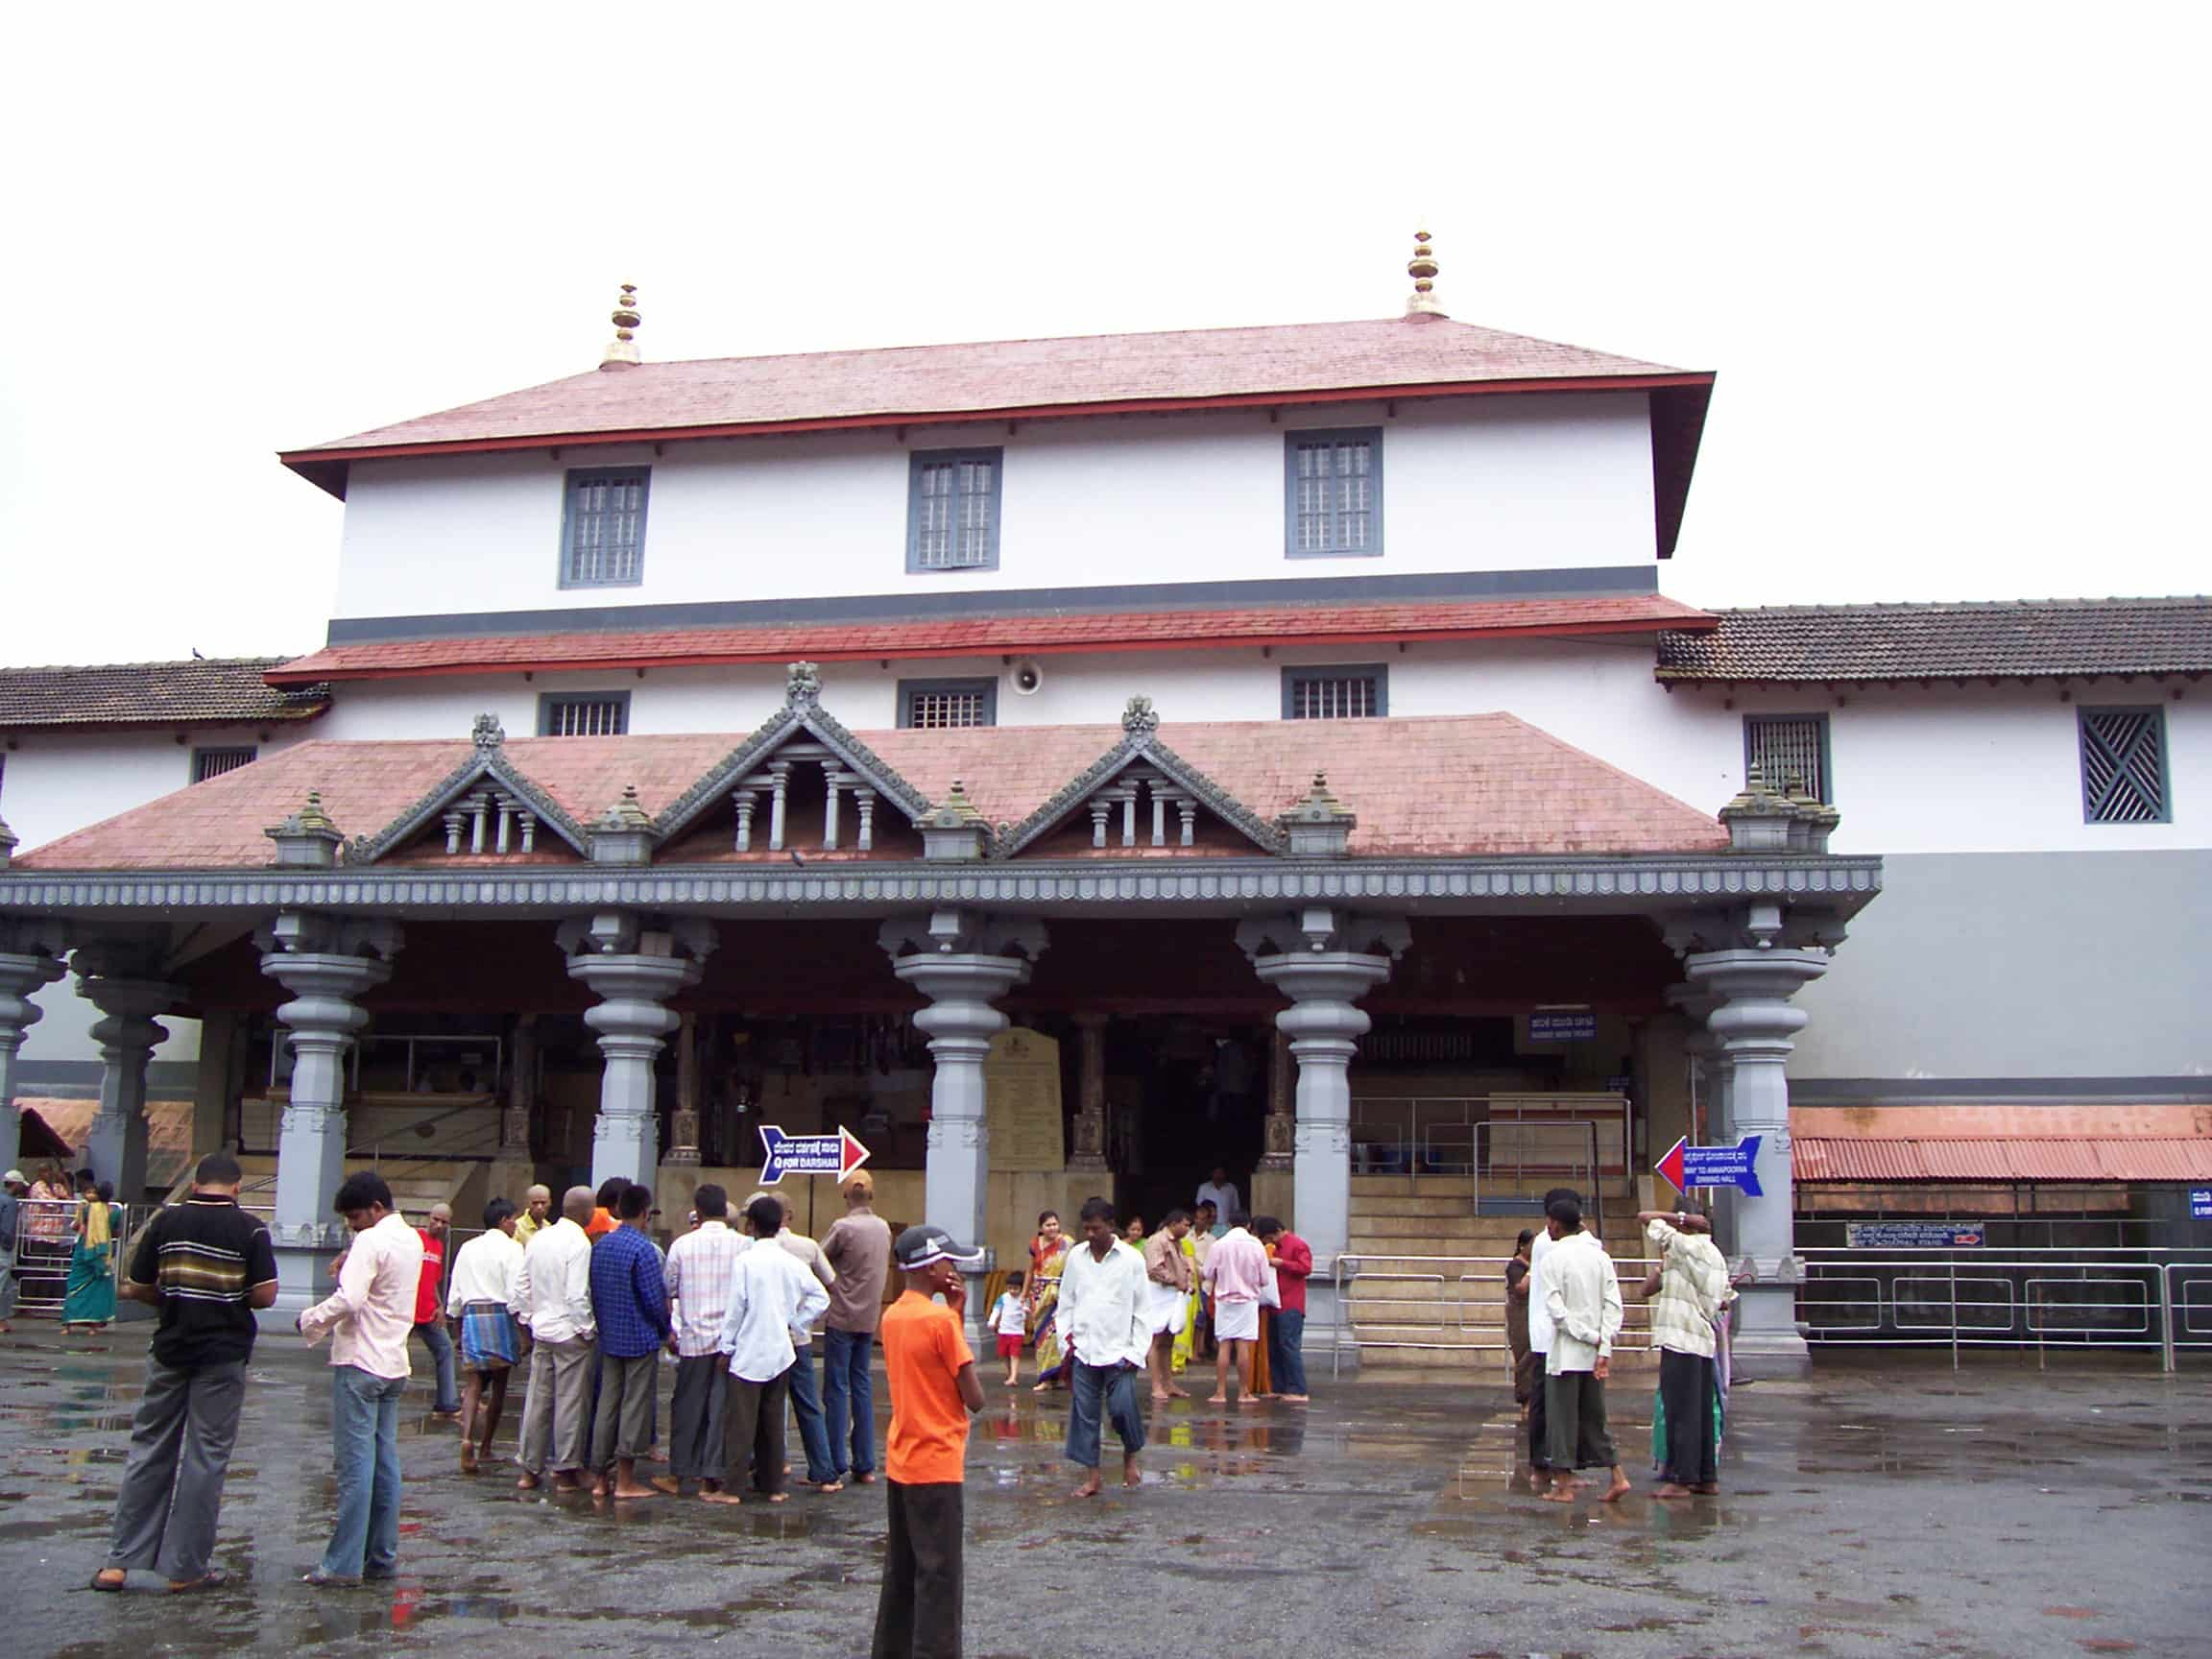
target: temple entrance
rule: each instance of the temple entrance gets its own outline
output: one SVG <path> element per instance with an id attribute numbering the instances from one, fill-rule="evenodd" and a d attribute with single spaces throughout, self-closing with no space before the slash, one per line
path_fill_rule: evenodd
<path id="1" fill-rule="evenodd" d="M 1268 1026 L 1233 1020 L 1157 1015 L 1117 1020 L 1107 1033 L 1109 1160 L 1117 1173 L 1116 1201 L 1123 1215 L 1141 1215 L 1151 1229 L 1170 1208 L 1190 1208 L 1196 1189 L 1216 1166 L 1224 1168 L 1248 1202 L 1263 1141 L 1262 1121 L 1267 1108 Z"/>

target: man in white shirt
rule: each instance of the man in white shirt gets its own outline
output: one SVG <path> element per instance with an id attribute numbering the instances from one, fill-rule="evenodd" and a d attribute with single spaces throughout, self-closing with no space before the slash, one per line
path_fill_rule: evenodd
<path id="1" fill-rule="evenodd" d="M 461 1468 L 464 1474 L 475 1474 L 481 1457 L 488 1457 L 504 1410 L 510 1371 L 519 1353 L 510 1303 L 525 1252 L 516 1237 L 517 1209 L 508 1199 L 493 1198 L 484 1209 L 485 1230 L 460 1247 L 453 1262 L 445 1314 L 457 1323 L 462 1361 L 469 1377 L 462 1393 Z M 481 1434 L 475 1433 L 479 1404 L 489 1394 Z"/>
<path id="2" fill-rule="evenodd" d="M 345 1586 L 396 1575 L 401 1485 L 397 1416 L 410 1372 L 407 1343 L 414 1327 L 423 1259 L 422 1238 L 396 1211 L 389 1186 L 372 1170 L 349 1175 L 335 1195 L 334 1206 L 353 1234 L 334 1294 L 299 1315 L 298 1328 L 311 1345 L 331 1334 L 332 1427 L 338 1510 L 331 1541 L 305 1581 L 316 1586 Z"/>
<path id="3" fill-rule="evenodd" d="M 1116 1208 L 1103 1197 L 1092 1197 L 1081 1210 L 1082 1243 L 1070 1252 L 1062 1276 L 1056 1318 L 1073 1357 L 1067 1457 L 1087 1472 L 1072 1496 L 1091 1497 L 1100 1492 L 1101 1405 L 1123 1447 L 1123 1485 L 1134 1489 L 1142 1483 L 1138 1457 L 1145 1442 L 1145 1427 L 1135 1380 L 1144 1367 L 1151 1340 L 1147 1276 L 1142 1254 L 1118 1236 Z"/>
<path id="4" fill-rule="evenodd" d="M 1547 1224 L 1553 1244 L 1544 1262 L 1545 1304 L 1552 1329 L 1547 1363 L 1547 1405 L 1551 1487 L 1541 1496 L 1551 1502 L 1571 1503 L 1579 1484 L 1576 1469 L 1609 1467 L 1612 1479 L 1600 1501 L 1616 1502 L 1631 1488 L 1607 1427 L 1604 1392 L 1612 1345 L 1623 1325 L 1623 1304 L 1614 1264 L 1599 1239 L 1582 1229 L 1580 1206 L 1562 1197 L 1550 1205 Z"/>
<path id="5" fill-rule="evenodd" d="M 1197 1187 L 1193 1209 L 1211 1204 L 1214 1208 L 1215 1221 L 1211 1231 L 1218 1238 L 1226 1233 L 1230 1218 L 1243 1212 L 1239 1190 L 1230 1181 L 1225 1167 L 1216 1166 L 1212 1171 L 1208 1180 Z"/>
<path id="6" fill-rule="evenodd" d="M 836 1470 L 813 1357 L 811 1332 L 795 1345 L 794 1365 L 786 1381 L 791 1409 L 798 1420 L 807 1466 L 805 1483 L 826 1494 L 841 1490 L 843 1483 Z M 782 1208 L 784 1227 L 775 1236 L 775 1242 L 802 1262 L 831 1296 L 833 1306 L 838 1274 L 820 1243 L 791 1228 L 791 1205 L 782 1195 L 761 1190 L 753 1197 L 774 1196 Z"/>
<path id="7" fill-rule="evenodd" d="M 829 1308 L 829 1291 L 797 1254 L 779 1248 L 749 1248 L 736 1262 L 729 1303 L 717 1342 L 728 1358 L 729 1394 L 725 1408 L 725 1489 L 701 1494 L 707 1502 L 735 1504 L 742 1500 L 729 1488 L 749 1456 L 755 1489 L 773 1503 L 785 1501 L 785 1412 L 790 1374 L 801 1343 L 810 1342 L 810 1327 Z M 783 1227 L 784 1212 L 781 1198 L 764 1192 L 747 1206 L 746 1221 L 758 1244 L 774 1239 Z"/>
<path id="8" fill-rule="evenodd" d="M 596 1326 L 589 1294 L 590 1238 L 584 1229 L 596 1205 L 590 1187 L 573 1187 L 564 1196 L 561 1220 L 539 1231 L 526 1248 L 510 1305 L 531 1343 L 531 1369 L 518 1458 L 522 1471 L 517 1485 L 523 1490 L 537 1489 L 550 1471 L 555 1491 L 577 1491 L 588 1459 L 592 1407 L 592 1377 L 596 1367 Z"/>
<path id="9" fill-rule="evenodd" d="M 1537 1228 L 1531 1244 L 1527 1281 L 1528 1338 L 1538 1379 L 1530 1400 L 1527 1420 L 1527 1455 L 1534 1483 L 1540 1489 L 1550 1479 L 1547 1390 L 1543 1381 L 1553 1332 L 1553 1324 L 1547 1307 L 1545 1283 L 1542 1268 L 1554 1240 L 1547 1226 Z M 1580 1195 L 1572 1189 L 1554 1188 L 1545 1193 L 1542 1201 L 1547 1216 L 1551 1206 L 1562 1198 L 1580 1204 Z"/>
<path id="10" fill-rule="evenodd" d="M 697 1480 L 702 1496 L 721 1490 L 724 1473 L 724 1407 L 728 1391 L 727 1362 L 718 1346 L 739 1260 L 754 1240 L 728 1226 L 728 1196 L 720 1185 L 705 1182 L 692 1195 L 698 1227 L 672 1241 L 667 1255 L 666 1286 L 675 1305 L 675 1352 L 678 1361 L 672 1407 L 671 1474 L 654 1479 L 650 1484 L 670 1495 L 681 1495 L 685 1479 Z"/>

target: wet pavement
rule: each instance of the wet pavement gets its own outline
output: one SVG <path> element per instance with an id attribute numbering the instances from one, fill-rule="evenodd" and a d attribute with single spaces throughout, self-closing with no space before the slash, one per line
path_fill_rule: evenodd
<path id="1" fill-rule="evenodd" d="M 1315 1404 L 1224 1410 L 1183 1401 L 1156 1414 L 1142 1489 L 1078 1503 L 1059 1455 L 1067 1399 L 990 1386 L 968 1466 L 968 1653 L 1293 1659 L 1361 1651 L 1416 1659 L 1810 1654 L 2002 1656 L 2212 1650 L 2212 1371 L 2169 1378 L 2126 1358 L 2038 1371 L 2032 1360 L 1983 1358 L 1955 1379 L 1946 1360 L 1890 1355 L 1827 1360 L 1810 1381 L 1740 1385 L 1719 1499 L 1551 1506 L 1514 1486 L 1510 1397 L 1491 1385 L 1318 1382 Z M 0 1651 L 12 1655 L 553 1653 L 732 1651 L 846 1658 L 867 1652 L 884 1528 L 881 1486 L 726 1510 L 670 1498 L 616 1507 L 517 1493 L 505 1471 L 461 1476 L 453 1429 L 432 1423 L 421 1362 L 401 1429 L 405 1492 L 400 1578 L 367 1590 L 312 1591 L 296 1580 L 318 1555 L 330 1517 L 326 1387 L 319 1356 L 273 1335 L 257 1351 L 217 1557 L 235 1585 L 205 1597 L 92 1594 L 143 1362 L 144 1325 L 86 1337 L 23 1322 L 0 1345 Z M 1647 1487 L 1648 1382 L 1615 1385 L 1614 1421 L 1638 1486 Z"/>

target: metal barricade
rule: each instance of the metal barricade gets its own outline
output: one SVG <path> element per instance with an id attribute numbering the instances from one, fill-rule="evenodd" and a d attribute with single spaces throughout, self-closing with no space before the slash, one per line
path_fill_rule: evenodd
<path id="1" fill-rule="evenodd" d="M 17 1284 L 17 1316 L 59 1319 L 62 1315 L 78 1238 L 76 1225 L 80 1200 L 19 1199 L 16 1236 L 0 1250 L 0 1266 L 12 1273 Z M 136 1235 L 160 1208 L 158 1204 L 123 1205 L 124 1216 L 111 1240 L 111 1269 L 119 1290 Z"/>
<path id="2" fill-rule="evenodd" d="M 1337 1256 L 1331 1269 L 1339 1324 L 1332 1349 L 1332 1375 L 1340 1376 L 1344 1350 L 1403 1350 L 1486 1357 L 1507 1351 L 1503 1298 L 1505 1269 L 1512 1258 L 1369 1254 Z M 1654 1258 L 1612 1258 L 1623 1287 L 1623 1327 L 1613 1347 L 1616 1354 L 1643 1353 L 1650 1348 L 1648 1310 L 1640 1293 L 1641 1281 L 1658 1263 Z M 1433 1287 L 1431 1294 L 1407 1294 L 1407 1287 L 1416 1285 Z M 1409 1335 L 1374 1334 L 1381 1329 L 1417 1333 Z M 1496 1340 L 1480 1340 L 1481 1334 L 1495 1330 Z"/>

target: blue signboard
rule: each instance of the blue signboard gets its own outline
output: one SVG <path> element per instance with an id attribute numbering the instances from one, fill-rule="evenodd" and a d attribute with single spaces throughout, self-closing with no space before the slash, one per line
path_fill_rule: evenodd
<path id="1" fill-rule="evenodd" d="M 763 1125 L 758 1128 L 764 1150 L 761 1186 L 778 1185 L 788 1174 L 828 1174 L 843 1179 L 860 1166 L 872 1154 L 842 1125 L 835 1133 L 807 1136 L 790 1136 L 778 1126 Z"/>
<path id="2" fill-rule="evenodd" d="M 1680 1191 L 1702 1188 L 1732 1187 L 1740 1189 L 1748 1197 L 1764 1196 L 1754 1168 L 1762 1136 L 1746 1136 L 1734 1146 L 1691 1147 L 1685 1140 L 1677 1142 L 1653 1166 Z"/>
<path id="3" fill-rule="evenodd" d="M 1528 1016 L 1528 1040 L 1532 1043 L 1585 1041 L 1593 1040 L 1598 1036 L 1597 1017 L 1593 1009 L 1537 1012 Z"/>
<path id="4" fill-rule="evenodd" d="M 1906 1249 L 1978 1248 L 1985 1246 L 1984 1223 L 1932 1220 L 1900 1220 L 1847 1223 L 1847 1244 L 1854 1249 Z"/>
<path id="5" fill-rule="evenodd" d="M 2190 1190 L 2190 1212 L 2192 1218 L 2212 1218 L 2212 1188 L 2198 1187 Z"/>

